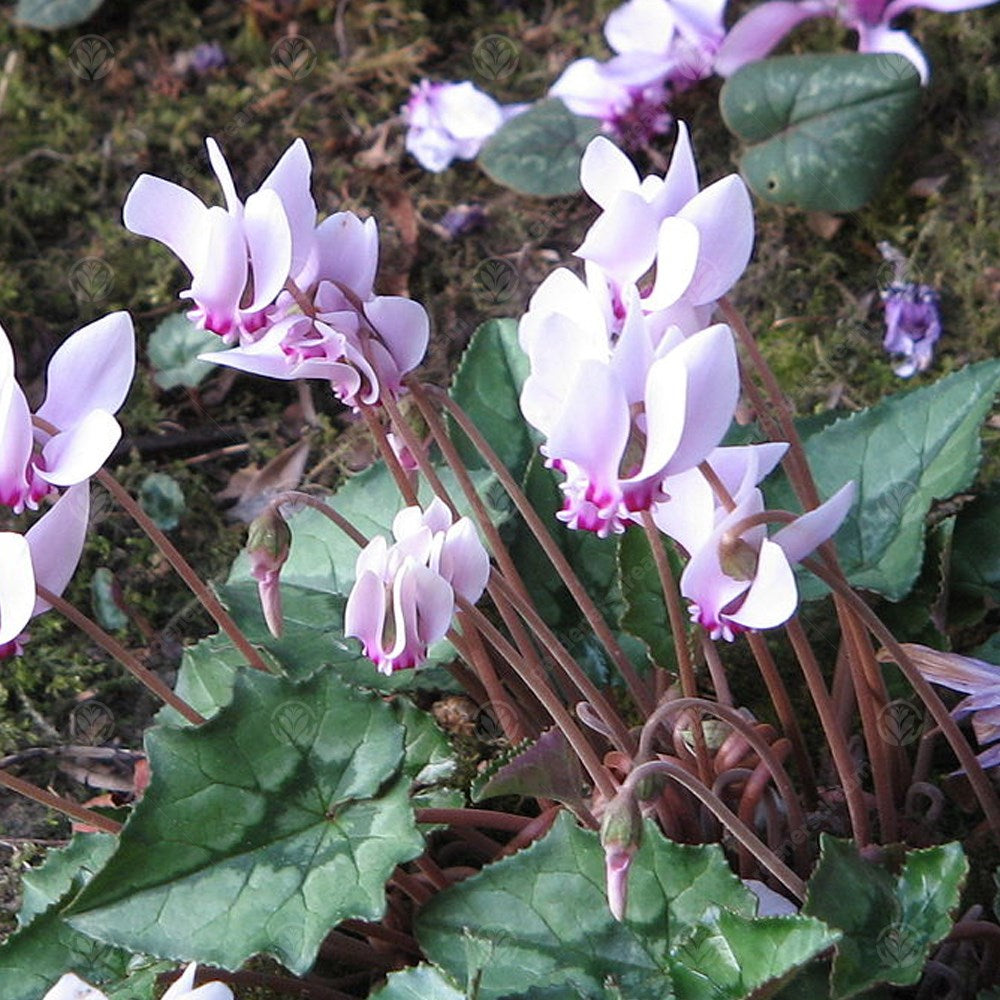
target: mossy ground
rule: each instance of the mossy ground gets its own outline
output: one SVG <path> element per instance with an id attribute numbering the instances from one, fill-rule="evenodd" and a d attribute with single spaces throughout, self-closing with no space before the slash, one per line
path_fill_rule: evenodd
<path id="1" fill-rule="evenodd" d="M 7 16 L 0 27 L 0 321 L 15 344 L 21 378 L 38 397 L 45 359 L 69 332 L 112 309 L 128 309 L 136 320 L 141 371 L 122 419 L 132 443 L 158 436 L 168 447 L 153 460 L 134 447 L 118 472 L 132 489 L 154 468 L 178 478 L 188 503 L 175 540 L 208 579 L 220 579 L 242 542 L 243 527 L 227 521 L 214 495 L 241 464 L 266 462 L 299 435 L 294 393 L 286 385 L 238 378 L 222 392 L 218 375 L 196 392 L 159 391 L 142 349 L 158 321 L 174 311 L 187 274 L 163 247 L 128 235 L 119 222 L 123 196 L 144 170 L 184 184 L 212 203 L 219 197 L 203 151 L 205 135 L 220 140 L 243 192 L 252 191 L 294 136 L 306 138 L 314 161 L 314 192 L 322 216 L 344 208 L 378 216 L 382 240 L 382 290 L 409 293 L 430 310 L 434 334 L 427 365 L 433 377 L 444 379 L 473 328 L 490 316 L 520 313 L 533 288 L 553 267 L 567 263 L 596 211 L 584 197 L 542 202 L 504 191 L 467 163 L 438 175 L 425 173 L 403 151 L 397 112 L 417 78 L 470 79 L 505 102 L 537 99 L 572 57 L 606 54 L 599 28 L 612 3 L 375 0 L 359 4 L 271 0 L 195 2 L 109 0 L 93 20 L 75 29 L 48 34 L 20 28 Z M 911 258 L 916 275 L 943 291 L 945 332 L 934 366 L 917 384 L 995 353 L 1000 340 L 1000 104 L 1000 18 L 987 9 L 958 17 L 920 13 L 914 28 L 935 69 L 914 131 L 881 195 L 870 206 L 842 218 L 833 236 L 816 234 L 824 220 L 758 203 L 755 259 L 735 294 L 800 413 L 863 407 L 902 387 L 882 351 L 877 286 L 886 273 L 875 243 L 888 239 Z M 28 651 L 0 674 L 0 753 L 65 740 L 68 715 L 82 692 L 94 692 L 115 714 L 117 740 L 135 747 L 154 706 L 131 680 L 53 614 L 35 622 Z M 118 576 L 126 603 L 158 633 L 189 640 L 208 630 L 207 618 L 184 614 L 189 596 L 123 514 L 106 513 L 68 596 L 88 608 L 90 570 L 106 565 Z M 705 181 L 733 170 L 737 151 L 717 114 L 717 81 L 685 93 L 674 110 L 689 122 Z M 317 392 L 322 424 L 309 461 L 313 480 L 329 484 L 363 460 L 340 407 Z M 486 35 L 504 35 L 518 46 L 517 70 L 495 81 L 477 75 L 473 47 Z M 172 435 L 221 428 L 223 442 L 243 447 L 235 457 L 209 459 L 168 448 Z M 57 837 L 67 828 L 3 799 L 0 834 Z M 456 239 L 446 239 L 437 224 L 447 210 L 461 203 L 483 206 L 486 226 Z M 495 257 L 511 262 L 516 279 L 500 302 L 483 296 L 476 268 Z M 201 75 L 180 71 L 177 55 L 202 42 L 218 42 L 227 65 Z M 74 70 L 74 46 L 83 35 L 98 36 L 111 53 L 92 80 Z M 291 74 L 272 53 L 289 35 L 304 38 L 313 55 Z M 794 34 L 793 47 L 834 47 L 847 39 L 836 27 L 811 26 Z M 178 659 L 179 645 L 159 643 L 153 662 L 169 676 Z M 944 177 L 933 194 L 912 193 L 914 180 Z M 80 280 L 85 261 L 97 261 L 99 279 Z M 143 638 L 132 626 L 121 637 L 137 647 Z M 996 449 L 988 460 L 991 478 L 1000 472 Z"/>

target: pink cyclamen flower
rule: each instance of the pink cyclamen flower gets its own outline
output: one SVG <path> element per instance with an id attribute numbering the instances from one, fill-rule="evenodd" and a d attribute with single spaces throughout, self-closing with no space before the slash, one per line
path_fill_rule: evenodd
<path id="1" fill-rule="evenodd" d="M 548 277 L 534 295 L 519 328 L 520 343 L 530 359 L 531 372 L 522 389 L 520 404 L 526 419 L 547 437 L 542 449 L 550 465 L 563 473 L 564 510 L 558 516 L 571 527 L 593 531 L 602 536 L 623 530 L 638 514 L 664 498 L 662 481 L 697 464 L 718 445 L 732 419 L 739 392 L 738 366 L 732 332 L 722 323 L 686 336 L 675 326 L 660 330 L 657 316 L 644 313 L 635 286 L 627 288 L 620 325 L 614 311 L 602 304 L 600 284 L 586 286 L 570 271 L 561 268 Z"/>
<path id="2" fill-rule="evenodd" d="M 288 279 L 309 268 L 317 251 L 315 229 L 316 207 L 310 192 L 311 162 L 304 142 L 299 138 L 291 145 L 259 188 L 244 204 L 239 198 L 230 170 L 215 140 L 206 139 L 209 159 L 223 192 L 227 207 L 207 206 L 195 194 L 173 183 L 146 173 L 138 178 L 127 196 L 123 211 L 124 225 L 132 232 L 161 241 L 179 257 L 191 274 L 192 284 L 181 296 L 192 299 L 195 307 L 188 315 L 197 325 L 220 335 L 229 343 L 255 335 L 267 322 L 267 315 Z"/>
<path id="3" fill-rule="evenodd" d="M 702 546 L 693 552 L 680 581 L 681 594 L 691 602 L 691 619 L 706 628 L 712 638 L 733 641 L 737 632 L 777 627 L 794 615 L 798 599 L 792 564 L 804 558 L 820 544 L 834 534 L 849 511 L 855 491 L 853 482 L 847 484 L 819 507 L 800 516 L 769 538 L 764 524 L 744 525 L 748 520 L 764 511 L 762 494 L 745 480 L 742 494 L 734 497 L 736 507 L 725 515 Z"/>
<path id="4" fill-rule="evenodd" d="M 0 532 L 0 623 L 0 660 L 20 654 L 27 637 L 23 633 L 30 619 L 48 610 L 51 606 L 36 595 L 36 586 L 41 586 L 57 596 L 61 596 L 77 567 L 85 540 L 89 517 L 89 483 L 85 482 L 69 489 L 23 536 L 13 532 Z"/>
<path id="5" fill-rule="evenodd" d="M 440 172 L 447 168 L 453 159 L 474 160 L 484 144 L 509 118 L 525 109 L 526 105 L 503 106 L 469 82 L 434 82 L 424 79 L 412 87 L 410 98 L 401 110 L 408 129 L 405 142 L 406 149 L 426 170 Z"/>
<path id="6" fill-rule="evenodd" d="M 951 712 L 958 721 L 971 716 L 973 729 L 980 746 L 992 744 L 976 758 L 984 769 L 1000 765 L 1000 666 L 974 658 L 936 650 L 916 644 L 904 644 L 903 648 L 925 679 L 933 683 L 967 695 Z"/>
<path id="7" fill-rule="evenodd" d="M 922 50 L 907 32 L 890 28 L 893 19 L 914 7 L 941 12 L 958 12 L 990 5 L 997 0 L 799 0 L 774 0 L 753 8 L 732 27 L 722 44 L 715 61 L 715 68 L 720 75 L 728 76 L 747 63 L 763 58 L 797 25 L 809 19 L 820 17 L 838 18 L 848 27 L 858 32 L 858 51 L 892 53 L 904 56 L 918 69 L 923 84 L 929 80 L 929 68 Z"/>
<path id="8" fill-rule="evenodd" d="M 581 163 L 581 182 L 586 192 L 603 210 L 576 251 L 577 255 L 600 266 L 610 277 L 615 288 L 639 281 L 655 263 L 655 280 L 643 296 L 643 308 L 648 311 L 663 309 L 682 302 L 694 308 L 713 303 L 728 291 L 745 270 L 755 239 L 752 203 L 744 182 L 734 173 L 699 191 L 698 175 L 686 125 L 678 121 L 678 133 L 668 173 L 662 178 L 653 174 L 641 179 L 630 159 L 607 139 L 599 136 L 589 143 Z"/>
<path id="9" fill-rule="evenodd" d="M 428 646 L 446 636 L 455 608 L 455 594 L 474 604 L 482 596 L 489 574 L 489 557 L 468 517 L 452 523 L 451 513 L 443 502 L 436 498 L 424 510 L 414 505 L 397 513 L 392 528 L 396 542 L 390 546 L 384 536 L 375 536 L 359 554 L 356 565 L 356 580 L 345 609 L 344 634 L 361 639 L 366 654 L 383 673 L 414 667 L 426 659 Z"/>
<path id="10" fill-rule="evenodd" d="M 5 333 L 0 328 L 0 502 L 18 513 L 26 507 L 36 509 L 40 500 L 49 494 L 84 481 L 97 472 L 121 437 L 121 429 L 114 415 L 123 404 L 133 379 L 135 364 L 135 345 L 132 321 L 126 312 L 115 312 L 76 331 L 57 350 L 48 364 L 46 396 L 35 417 L 57 429 L 56 434 L 34 426 L 25 396 L 15 379 L 13 353 Z"/>
<path id="11" fill-rule="evenodd" d="M 163 995 L 161 1000 L 234 1000 L 232 991 L 226 984 L 216 981 L 209 982 L 197 987 L 193 986 L 198 963 L 191 963 Z M 45 995 L 44 1000 L 108 1000 L 104 993 L 88 984 L 73 973 L 66 973 Z"/>

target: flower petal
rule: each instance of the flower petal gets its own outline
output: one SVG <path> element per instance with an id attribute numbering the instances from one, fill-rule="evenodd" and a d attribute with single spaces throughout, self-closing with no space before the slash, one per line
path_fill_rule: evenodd
<path id="1" fill-rule="evenodd" d="M 429 340 L 429 318 L 423 306 L 414 300 L 398 296 L 377 296 L 364 304 L 365 315 L 377 333 L 379 338 L 390 354 L 398 370 L 398 375 L 404 375 L 418 366 L 423 360 Z"/>
<path id="2" fill-rule="evenodd" d="M 621 283 L 635 282 L 648 270 L 653 261 L 656 250 L 658 225 L 644 198 L 634 192 L 620 191 L 609 208 L 603 212 L 589 229 L 583 243 L 575 252 L 577 256 L 593 261 Z"/>
<path id="3" fill-rule="evenodd" d="M 734 340 L 730 328 L 724 324 L 717 324 L 688 338 L 662 360 L 684 365 L 687 375 L 686 412 L 683 423 L 683 436 L 665 470 L 665 474 L 675 474 L 696 465 L 717 447 L 730 426 L 739 396 L 739 370 Z"/>
<path id="4" fill-rule="evenodd" d="M 290 228 L 292 248 L 291 273 L 296 274 L 302 269 L 310 252 L 314 237 L 317 209 L 310 189 L 312 165 L 307 147 L 302 138 L 297 138 L 285 152 L 260 187 L 259 191 L 274 190 L 280 198 Z"/>
<path id="5" fill-rule="evenodd" d="M 42 1000 L 107 1000 L 106 995 L 97 989 L 91 986 L 73 973 L 66 973 L 58 981 L 44 996 Z"/>
<path id="6" fill-rule="evenodd" d="M 715 71 L 722 76 L 728 76 L 744 65 L 763 58 L 797 25 L 808 19 L 833 14 L 833 6 L 822 2 L 791 2 L 787 0 L 774 0 L 753 8 L 733 25 L 726 36 L 715 59 Z"/>
<path id="7" fill-rule="evenodd" d="M 698 173 L 690 140 L 689 130 L 683 121 L 677 120 L 677 135 L 669 167 L 663 181 L 663 187 L 653 199 L 651 204 L 657 217 L 662 219 L 677 214 L 699 191 Z"/>
<path id="8" fill-rule="evenodd" d="M 220 332 L 227 333 L 239 306 L 247 282 L 247 252 L 243 227 L 239 220 L 218 207 L 212 207 L 208 212 L 206 223 L 208 230 L 205 258 L 193 275 L 192 286 L 186 294 L 205 310 L 208 328 Z"/>
<path id="9" fill-rule="evenodd" d="M 106 411 L 95 409 L 68 429 L 50 438 L 42 449 L 43 463 L 35 470 L 40 478 L 56 486 L 64 487 L 76 485 L 94 475 L 108 458 L 121 437 L 121 428 L 115 417 Z"/>
<path id="10" fill-rule="evenodd" d="M 833 536 L 848 513 L 853 503 L 855 494 L 855 485 L 853 481 L 846 484 L 821 506 L 800 516 L 794 521 L 775 534 L 773 541 L 781 546 L 790 562 L 797 562 L 804 558 L 820 544 Z"/>
<path id="11" fill-rule="evenodd" d="M 673 216 L 665 219 L 660 225 L 657 240 L 655 281 L 651 290 L 645 301 L 646 309 L 657 310 L 669 307 L 678 301 L 690 287 L 698 265 L 702 234 L 694 223 L 680 217 Z"/>
<path id="12" fill-rule="evenodd" d="M 22 632 L 30 619 L 35 603 L 35 582 L 29 545 L 22 535 L 12 532 L 0 532 L 0 565 L 4 566 L 0 577 L 0 646 L 12 641 Z"/>
<path id="13" fill-rule="evenodd" d="M 490 574 L 490 563 L 488 555 L 471 520 L 464 516 L 448 529 L 441 549 L 438 566 L 434 567 L 459 595 L 474 605 L 484 593 Z"/>
<path id="14" fill-rule="evenodd" d="M 223 154 L 215 139 L 210 137 L 205 140 L 210 163 L 222 188 L 226 203 L 227 211 L 238 219 L 242 213 L 242 204 L 238 197 L 233 179 L 227 163 Z"/>
<path id="15" fill-rule="evenodd" d="M 83 482 L 66 491 L 54 505 L 27 531 L 25 538 L 30 549 L 36 582 L 57 596 L 61 596 L 76 570 L 83 550 L 90 519 L 90 482 Z M 39 597 L 34 605 L 32 616 L 39 615 L 51 607 Z"/>
<path id="16" fill-rule="evenodd" d="M 11 506 L 17 514 L 21 511 L 29 486 L 26 475 L 28 464 L 32 455 L 34 437 L 29 407 L 22 390 L 12 376 L 5 381 L 0 381 L 0 504 Z"/>
<path id="17" fill-rule="evenodd" d="M 727 292 L 743 273 L 751 256 L 754 240 L 754 223 L 752 203 L 745 184 L 738 175 L 729 175 L 707 187 L 697 195 L 678 213 L 678 217 L 694 223 L 700 232 L 699 258 L 694 278 L 685 295 L 695 306 L 714 301 Z"/>
<path id="18" fill-rule="evenodd" d="M 608 209 L 619 191 L 639 192 L 640 178 L 630 158 L 605 136 L 597 136 L 588 143 L 580 164 L 580 179 L 583 190 L 603 209 Z"/>
<path id="19" fill-rule="evenodd" d="M 782 548 L 766 538 L 762 543 L 758 555 L 757 571 L 742 603 L 736 611 L 725 616 L 729 620 L 749 629 L 765 629 L 775 627 L 785 622 L 794 614 L 798 601 L 798 597 L 793 570 Z"/>
<path id="20" fill-rule="evenodd" d="M 193 275 L 201 267 L 205 257 L 207 238 L 206 227 L 208 208 L 196 195 L 176 184 L 144 173 L 134 183 L 127 196 L 123 210 L 123 221 L 126 228 L 134 234 L 155 239 L 167 246 Z"/>
<path id="21" fill-rule="evenodd" d="M 629 0 L 609 14 L 604 25 L 604 34 L 611 49 L 618 53 L 641 52 L 655 52 L 665 54 L 669 51 L 671 41 L 676 29 L 676 22 L 670 6 L 665 0 Z"/>
<path id="22" fill-rule="evenodd" d="M 363 301 L 371 297 L 378 262 L 379 242 L 377 224 L 373 217 L 363 221 L 352 212 L 339 212 L 326 218 L 316 230 L 319 259 L 319 273 L 327 280 L 338 283 L 350 289 Z"/>
<path id="23" fill-rule="evenodd" d="M 113 414 L 121 408 L 128 394 L 135 372 L 136 347 L 132 320 L 127 312 L 115 312 L 81 328 L 69 337 L 54 353 L 48 365 L 46 398 L 36 414 L 62 430 L 68 429 L 96 408 Z"/>
<path id="24" fill-rule="evenodd" d="M 253 299 L 243 310 L 250 313 L 257 312 L 272 304 L 290 276 L 292 257 L 292 238 L 288 220 L 281 199 L 275 191 L 267 190 L 252 194 L 247 202 L 244 217 L 244 231 L 251 263 L 253 282 Z"/>

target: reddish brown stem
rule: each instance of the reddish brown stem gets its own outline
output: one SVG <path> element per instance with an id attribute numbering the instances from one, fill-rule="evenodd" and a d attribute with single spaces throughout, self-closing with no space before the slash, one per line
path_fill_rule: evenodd
<path id="1" fill-rule="evenodd" d="M 40 788 L 3 770 L 0 770 L 0 784 L 37 803 L 60 812 L 77 821 L 105 832 L 117 835 L 121 829 L 121 824 L 69 800 Z"/>

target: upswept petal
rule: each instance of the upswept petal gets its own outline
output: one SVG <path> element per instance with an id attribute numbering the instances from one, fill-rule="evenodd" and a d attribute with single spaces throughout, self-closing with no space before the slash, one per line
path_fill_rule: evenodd
<path id="1" fill-rule="evenodd" d="M 685 413 L 689 404 L 688 374 L 683 364 L 671 355 L 655 362 L 649 369 L 645 386 L 645 421 L 646 443 L 642 467 L 626 483 L 640 481 L 655 476 L 663 477 L 685 433 Z"/>
<path id="2" fill-rule="evenodd" d="M 619 191 L 640 192 L 640 178 L 630 158 L 605 136 L 597 136 L 588 143 L 580 164 L 580 181 L 585 192 L 603 209 L 608 209 Z"/>
<path id="3" fill-rule="evenodd" d="M 870 53 L 891 53 L 901 55 L 912 63 L 918 70 L 922 85 L 927 85 L 930 73 L 928 62 L 921 48 L 906 31 L 889 29 L 886 24 L 872 27 L 859 26 L 859 36 L 858 51 Z"/>
<path id="4" fill-rule="evenodd" d="M 819 545 L 834 535 L 853 504 L 855 493 L 855 485 L 852 480 L 846 484 L 829 499 L 819 507 L 803 514 L 774 535 L 773 541 L 781 546 L 790 562 L 794 563 L 803 559 Z"/>
<path id="5" fill-rule="evenodd" d="M 750 581 L 734 579 L 723 572 L 718 558 L 718 543 L 722 532 L 717 528 L 703 546 L 693 553 L 681 576 L 680 589 L 683 596 L 697 605 L 699 612 L 698 620 L 701 624 L 720 623 L 724 609 L 749 589 Z"/>
<path id="6" fill-rule="evenodd" d="M 682 208 L 677 216 L 697 225 L 701 238 L 698 261 L 695 276 L 685 296 L 693 303 L 699 305 L 714 301 L 727 292 L 743 273 L 750 258 L 754 241 L 754 223 L 752 203 L 745 184 L 739 176 L 734 174 L 723 178 L 703 190 Z"/>
<path id="7" fill-rule="evenodd" d="M 13 351 L 8 338 L 2 326 L 0 326 L 0 384 L 15 377 L 15 367 Z"/>
<path id="8" fill-rule="evenodd" d="M 564 317 L 574 329 L 578 330 L 577 337 L 586 345 L 580 352 L 581 356 L 588 356 L 595 351 L 606 352 L 609 346 L 606 318 L 590 285 L 585 283 L 568 268 L 558 268 L 547 276 L 531 297 L 528 310 L 522 317 L 519 326 L 519 344 L 526 353 L 533 354 L 537 343 L 540 361 L 550 350 L 546 342 L 549 335 L 548 324 L 557 316 Z M 588 277 L 594 274 L 595 265 L 590 265 Z"/>
<path id="9" fill-rule="evenodd" d="M 676 21 L 670 6 L 665 0 L 629 0 L 609 14 L 604 26 L 604 34 L 611 49 L 618 53 L 645 52 L 667 53 L 676 28 Z"/>
<path id="10" fill-rule="evenodd" d="M 76 571 L 84 547 L 90 516 L 90 484 L 85 481 L 67 490 L 53 506 L 27 531 L 25 538 L 30 549 L 36 583 L 60 597 Z M 39 597 L 34 604 L 31 616 L 37 616 L 51 607 Z"/>
<path id="11" fill-rule="evenodd" d="M 193 989 L 197 963 L 190 963 L 181 975 L 162 996 L 161 1000 L 232 1000 L 233 995 L 231 989 L 221 982 L 212 982 L 206 983 L 199 987 Z"/>
<path id="12" fill-rule="evenodd" d="M 242 311 L 250 313 L 257 312 L 272 304 L 290 276 L 292 257 L 292 236 L 283 204 L 276 191 L 264 190 L 251 195 L 247 201 L 243 221 L 244 231 L 252 269 L 253 287 L 253 299 Z"/>
<path id="13" fill-rule="evenodd" d="M 825 15 L 832 16 L 834 12 L 833 4 L 822 0 L 797 2 L 789 0 L 773 0 L 753 8 L 732 26 L 723 41 L 715 60 L 715 71 L 722 76 L 728 76 L 744 65 L 763 58 L 796 26 L 806 20 Z"/>
<path id="14" fill-rule="evenodd" d="M 665 479 L 661 486 L 670 499 L 654 504 L 651 510 L 654 522 L 659 530 L 680 544 L 690 556 L 706 543 L 715 528 L 716 512 L 711 487 L 698 470 L 694 468 Z"/>
<path id="15" fill-rule="evenodd" d="M 452 587 L 456 593 L 471 603 L 477 602 L 484 592 L 490 573 L 489 556 L 480 540 L 475 527 L 469 518 L 463 517 L 447 530 L 436 566 L 432 560 L 430 568 L 436 570 Z"/>
<path id="16" fill-rule="evenodd" d="M 669 307 L 682 298 L 690 287 L 698 266 L 701 243 L 701 234 L 694 223 L 678 216 L 672 216 L 662 220 L 657 237 L 656 262 L 656 272 L 653 286 L 645 301 L 646 309 L 657 310 Z"/>
<path id="17" fill-rule="evenodd" d="M 134 234 L 155 239 L 167 246 L 193 275 L 204 262 L 207 242 L 206 223 L 208 208 L 195 194 L 176 184 L 155 176 L 143 174 L 134 183 L 127 196 L 123 210 L 123 221 L 126 228 Z"/>
<path id="18" fill-rule="evenodd" d="M 418 366 L 424 358 L 429 339 L 429 319 L 426 311 L 420 303 L 410 299 L 397 296 L 377 296 L 364 304 L 365 315 L 377 333 L 379 338 L 391 355 L 400 375 L 404 375 Z"/>
<path id="19" fill-rule="evenodd" d="M 364 645 L 366 654 L 375 659 L 374 654 L 376 650 L 380 651 L 386 611 L 385 602 L 385 589 L 381 576 L 370 570 L 364 570 L 358 574 L 346 602 L 344 614 L 344 634 L 359 639 Z"/>
<path id="20" fill-rule="evenodd" d="M 107 315 L 75 332 L 54 353 L 48 365 L 46 396 L 36 415 L 61 429 L 68 429 L 92 410 L 99 409 L 114 413 L 120 409 L 128 394 L 134 376 L 136 349 L 132 319 L 127 312 L 119 311 Z"/>
<path id="21" fill-rule="evenodd" d="M 760 444 L 737 446 L 724 446 L 716 449 L 708 455 L 707 460 L 731 495 L 735 497 L 739 493 L 748 469 L 752 466 L 753 472 L 748 485 L 756 486 L 775 468 L 788 450 L 789 445 L 784 442 L 765 442 Z"/>
<path id="22" fill-rule="evenodd" d="M 601 504 L 605 492 L 611 488 L 617 489 L 618 469 L 629 435 L 631 421 L 628 404 L 620 384 L 609 365 L 587 360 L 580 364 L 566 397 L 564 407 L 549 432 L 544 451 L 552 458 L 567 459 L 582 467 L 599 493 L 595 502 Z"/>
<path id="23" fill-rule="evenodd" d="M 655 215 L 661 219 L 677 214 L 681 208 L 697 195 L 699 190 L 699 180 L 688 128 L 683 121 L 677 120 L 677 136 L 669 167 L 663 179 L 663 186 L 653 199 L 651 203 Z"/>
<path id="24" fill-rule="evenodd" d="M 120 439 L 121 427 L 113 415 L 104 410 L 94 409 L 68 429 L 50 438 L 42 449 L 42 462 L 36 469 L 37 475 L 45 481 L 59 487 L 66 487 L 81 483 L 95 474 L 107 459 Z"/>
<path id="25" fill-rule="evenodd" d="M 34 438 L 30 412 L 24 393 L 13 377 L 0 382 L 0 503 L 11 506 L 19 514 L 28 491 L 27 468 L 32 455 Z"/>
<path id="26" fill-rule="evenodd" d="M 761 544 L 755 576 L 739 608 L 733 612 L 725 615 L 727 619 L 749 629 L 763 629 L 772 628 L 782 624 L 794 614 L 798 600 L 797 590 L 793 571 L 781 547 L 766 538 Z"/>
<path id="27" fill-rule="evenodd" d="M 28 543 L 22 535 L 12 532 L 0 532 L 0 565 L 4 566 L 0 577 L 0 646 L 12 641 L 23 631 L 30 619 L 35 603 L 35 586 L 31 555 Z"/>
<path id="28" fill-rule="evenodd" d="M 208 209 L 205 223 L 208 228 L 205 259 L 194 272 L 191 288 L 184 295 L 191 298 L 204 309 L 211 329 L 231 323 L 237 312 L 247 279 L 247 253 L 243 227 L 240 220 L 218 207 Z M 227 333 L 228 329 L 215 331 Z"/>
<path id="29" fill-rule="evenodd" d="M 671 5 L 677 20 L 678 30 L 688 34 L 692 33 L 703 39 L 720 39 L 725 35 L 724 12 L 727 0 L 671 0 Z"/>
<path id="30" fill-rule="evenodd" d="M 621 284 L 636 282 L 650 267 L 655 256 L 658 226 L 643 196 L 632 192 L 620 191 L 615 197 L 610 207 L 603 212 L 589 229 L 583 243 L 575 252 L 577 256 L 595 262 Z"/>
<path id="31" fill-rule="evenodd" d="M 351 212 L 339 212 L 325 219 L 315 231 L 319 247 L 319 272 L 326 279 L 337 282 L 349 288 L 363 301 L 371 297 L 378 260 L 378 249 L 379 245 L 377 223 L 373 217 L 363 220 Z"/>
<path id="32" fill-rule="evenodd" d="M 634 285 L 629 285 L 624 289 L 623 300 L 625 315 L 621 330 L 611 355 L 611 365 L 622 386 L 629 405 L 643 401 L 646 391 L 646 381 L 653 359 L 653 347 L 638 293 Z"/>
<path id="33" fill-rule="evenodd" d="M 683 436 L 665 470 L 665 474 L 674 474 L 696 465 L 718 446 L 731 423 L 739 395 L 739 370 L 734 340 L 730 328 L 724 324 L 717 324 L 688 338 L 662 360 L 683 366 L 687 374 L 686 413 L 683 422 Z"/>
<path id="34" fill-rule="evenodd" d="M 214 138 L 208 136 L 206 143 L 210 163 L 223 191 L 227 211 L 238 219 L 241 215 L 243 208 L 241 201 L 238 197 L 233 179 L 226 160 L 218 144 Z"/>
<path id="35" fill-rule="evenodd" d="M 302 138 L 297 138 L 289 147 L 261 185 L 259 191 L 274 190 L 278 195 L 284 208 L 291 234 L 292 253 L 291 272 L 296 275 L 305 264 L 313 243 L 317 209 L 311 190 L 311 162 L 307 146 Z"/>

